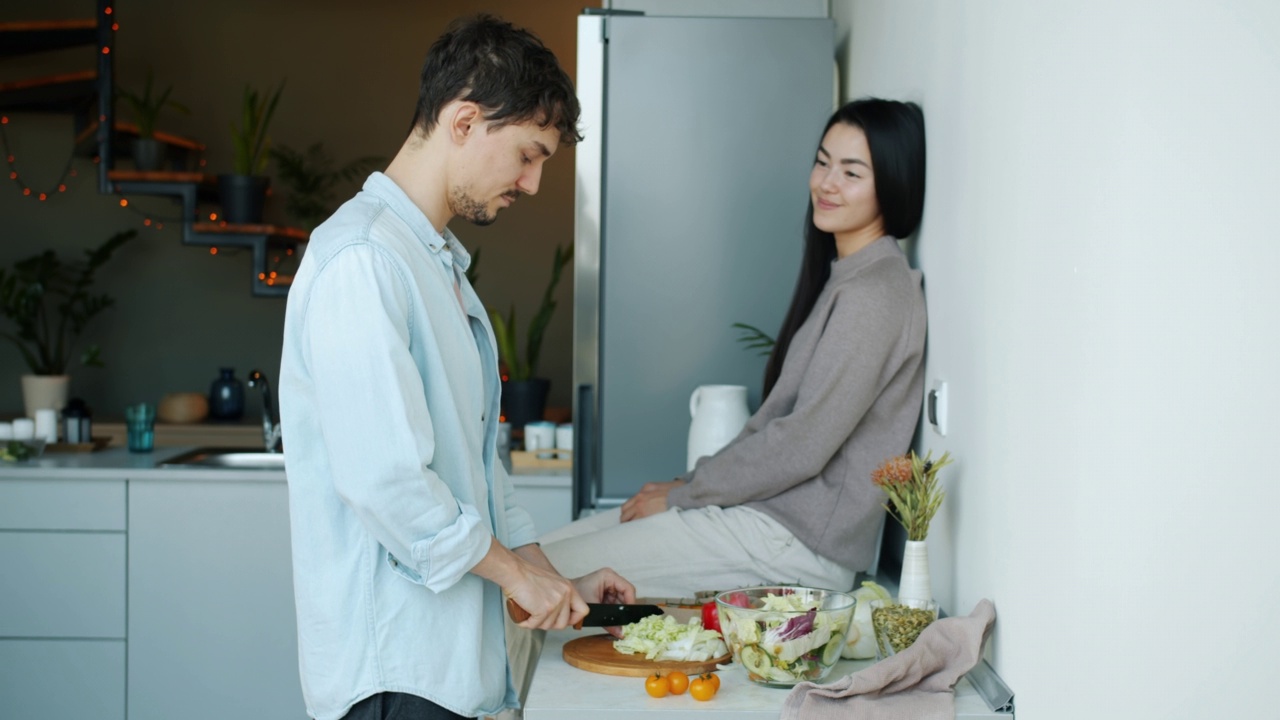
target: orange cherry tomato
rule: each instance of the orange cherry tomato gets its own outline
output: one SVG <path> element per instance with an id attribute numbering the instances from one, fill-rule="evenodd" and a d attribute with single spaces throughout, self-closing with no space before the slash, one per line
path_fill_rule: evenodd
<path id="1" fill-rule="evenodd" d="M 712 673 L 707 673 L 707 675 L 711 680 L 717 693 L 721 686 L 721 681 L 718 674 Z"/>
<path id="2" fill-rule="evenodd" d="M 716 693 L 716 687 L 711 675 L 705 674 L 695 679 L 690 683 L 689 690 L 691 696 L 698 701 L 709 701 Z"/>
<path id="3" fill-rule="evenodd" d="M 684 673 L 679 671 L 671 671 L 666 676 L 669 682 L 671 694 L 678 695 L 683 694 L 689 686 L 690 681 L 688 676 Z"/>
<path id="4" fill-rule="evenodd" d="M 647 677 L 645 684 L 646 693 L 655 698 L 661 698 L 668 695 L 671 688 L 669 679 L 656 672 L 655 674 Z"/>

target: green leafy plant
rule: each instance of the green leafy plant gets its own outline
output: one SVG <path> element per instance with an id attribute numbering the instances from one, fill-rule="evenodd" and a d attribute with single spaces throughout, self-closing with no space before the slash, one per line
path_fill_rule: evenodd
<path id="1" fill-rule="evenodd" d="M 573 247 L 557 246 L 554 252 L 551 279 L 544 293 L 541 305 L 529 325 L 526 341 L 526 352 L 524 358 L 519 357 L 516 348 L 516 311 L 513 303 L 505 320 L 497 311 L 489 311 L 501 361 L 506 365 L 509 379 L 516 381 L 528 380 L 536 375 L 544 333 L 557 304 L 554 298 L 554 292 L 559 283 L 563 269 L 572 261 Z"/>
<path id="2" fill-rule="evenodd" d="M 270 154 L 270 140 L 266 134 L 283 90 L 283 80 L 269 99 L 248 85 L 245 85 L 242 102 L 242 122 L 240 126 L 230 123 L 234 150 L 234 174 L 245 175 L 261 175 L 265 170 Z"/>
<path id="3" fill-rule="evenodd" d="M 33 373 L 39 375 L 60 375 L 66 372 L 74 344 L 91 320 L 114 304 L 114 299 L 105 294 L 94 294 L 91 290 L 96 273 L 118 249 L 137 235 L 135 229 L 115 234 L 98 247 L 86 251 L 86 259 L 81 262 L 64 262 L 54 251 L 50 250 L 16 262 L 11 270 L 0 269 L 0 313 L 17 324 L 17 333 L 0 333 L 17 347 Z M 98 346 L 90 344 L 79 358 L 84 365 L 102 367 Z"/>
<path id="4" fill-rule="evenodd" d="M 149 68 L 143 92 L 139 95 L 123 88 L 117 88 L 116 95 L 130 106 L 134 118 L 137 123 L 139 137 L 145 139 L 154 137 L 157 120 L 162 110 L 167 107 L 187 115 L 191 114 L 190 109 L 175 100 L 169 99 L 174 87 L 170 86 L 157 94 L 153 94 L 154 81 L 153 72 Z"/>
<path id="5" fill-rule="evenodd" d="M 937 472 L 951 462 L 950 454 L 946 452 L 936 463 L 932 459 L 932 450 L 922 459 L 912 450 L 908 456 L 893 457 L 885 461 L 871 473 L 871 481 L 885 492 L 891 502 L 883 507 L 906 529 L 909 541 L 922 541 L 926 539 L 929 525 L 945 496 L 945 492 L 938 486 Z"/>
<path id="6" fill-rule="evenodd" d="M 750 350 L 754 349 L 758 350 L 758 356 L 768 356 L 776 343 L 775 339 L 757 327 L 743 323 L 734 323 L 730 326 L 738 329 L 740 333 L 737 341 L 744 344 L 744 349 Z"/>
<path id="7" fill-rule="evenodd" d="M 289 193 L 286 202 L 286 210 L 307 230 L 312 230 L 331 215 L 336 208 L 337 190 L 341 185 L 360 181 L 375 166 L 386 161 L 384 157 L 369 156 L 356 159 L 338 168 L 334 168 L 334 161 L 321 142 L 315 142 L 303 152 L 282 144 L 270 150 L 270 155 L 276 162 L 279 180 L 288 187 Z"/>

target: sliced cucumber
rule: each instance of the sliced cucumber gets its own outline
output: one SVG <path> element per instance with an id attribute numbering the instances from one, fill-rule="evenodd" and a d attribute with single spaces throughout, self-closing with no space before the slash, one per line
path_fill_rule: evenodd
<path id="1" fill-rule="evenodd" d="M 834 633 L 829 641 L 824 647 L 821 661 L 824 666 L 829 666 L 835 663 L 840 657 L 844 647 L 844 635 L 840 633 Z"/>
<path id="2" fill-rule="evenodd" d="M 740 653 L 740 658 L 744 667 L 749 671 L 761 676 L 766 676 L 771 663 L 768 655 L 757 646 L 749 645 L 743 647 Z"/>

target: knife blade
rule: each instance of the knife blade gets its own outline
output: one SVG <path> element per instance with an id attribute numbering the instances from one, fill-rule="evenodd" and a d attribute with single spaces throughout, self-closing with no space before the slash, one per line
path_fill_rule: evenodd
<path id="1" fill-rule="evenodd" d="M 573 627 L 580 630 L 582 626 L 595 627 L 608 627 L 625 625 L 636 622 L 646 617 L 663 614 L 663 610 L 658 605 L 644 604 L 619 604 L 587 603 L 589 611 L 585 618 Z M 530 617 L 530 613 L 512 599 L 507 598 L 507 608 L 512 620 L 519 624 Z"/>

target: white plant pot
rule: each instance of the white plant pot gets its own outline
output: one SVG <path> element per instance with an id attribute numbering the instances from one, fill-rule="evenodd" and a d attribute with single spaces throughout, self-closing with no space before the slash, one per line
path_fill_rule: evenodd
<path id="1" fill-rule="evenodd" d="M 927 603 L 932 597 L 928 559 L 927 546 L 925 541 L 913 541 L 907 540 L 905 545 L 898 597 L 900 603 L 906 604 L 913 602 Z"/>
<path id="2" fill-rule="evenodd" d="M 34 418 L 37 409 L 51 408 L 59 412 L 65 407 L 68 398 L 69 382 L 69 375 L 29 375 L 22 375 L 22 387 L 25 413 L 27 417 Z"/>

